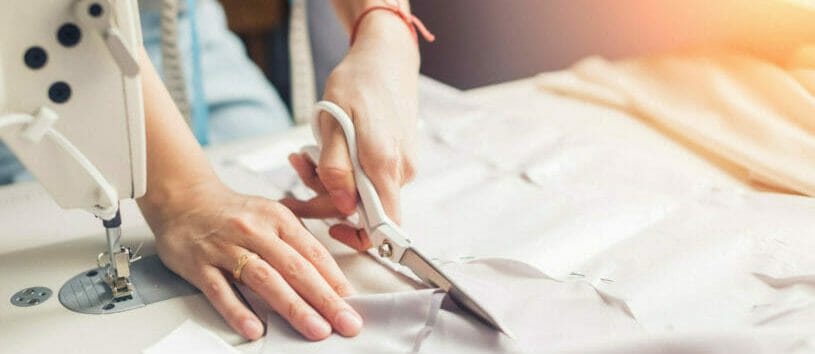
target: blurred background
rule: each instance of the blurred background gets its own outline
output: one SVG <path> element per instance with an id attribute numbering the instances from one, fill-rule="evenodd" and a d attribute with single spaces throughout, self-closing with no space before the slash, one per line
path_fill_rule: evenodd
<path id="1" fill-rule="evenodd" d="M 438 38 L 434 43 L 421 43 L 423 74 L 458 88 L 465 89 L 526 77 L 544 71 L 562 70 L 584 56 L 597 55 L 612 59 L 705 47 L 724 47 L 756 52 L 771 58 L 784 58 L 794 44 L 806 40 L 815 41 L 815 0 L 519 0 L 507 1 L 485 0 L 412 0 L 413 11 Z M 258 63 L 277 88 L 285 101 L 289 103 L 288 54 L 287 44 L 288 0 L 221 0 L 225 7 L 231 28 L 241 36 L 251 57 Z M 318 90 L 322 89 L 325 79 L 347 50 L 347 37 L 335 17 L 328 0 L 307 0 L 309 24 Z"/>

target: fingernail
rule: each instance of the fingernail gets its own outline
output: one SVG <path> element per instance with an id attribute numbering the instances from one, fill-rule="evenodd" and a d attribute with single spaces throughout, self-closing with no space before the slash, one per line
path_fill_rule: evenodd
<path id="1" fill-rule="evenodd" d="M 343 190 L 335 190 L 329 192 L 335 204 L 340 211 L 344 213 L 350 214 L 354 213 L 355 201 L 350 194 Z"/>
<path id="2" fill-rule="evenodd" d="M 306 324 L 306 330 L 313 339 L 321 339 L 326 337 L 330 334 L 331 330 L 331 326 L 321 317 L 317 315 L 312 315 L 307 317 Z"/>
<path id="3" fill-rule="evenodd" d="M 346 310 L 337 315 L 335 323 L 339 332 L 344 335 L 356 335 L 360 331 L 362 326 L 362 322 L 360 318 L 349 310 Z"/>
<path id="4" fill-rule="evenodd" d="M 253 339 L 257 338 L 262 333 L 263 329 L 261 325 L 257 320 L 251 319 L 245 319 L 240 323 L 241 330 L 244 334 L 244 336 L 248 338 Z"/>

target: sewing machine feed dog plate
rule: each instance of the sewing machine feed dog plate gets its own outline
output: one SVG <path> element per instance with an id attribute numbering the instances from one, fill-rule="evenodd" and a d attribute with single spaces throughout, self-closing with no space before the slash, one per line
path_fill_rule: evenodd
<path id="1" fill-rule="evenodd" d="M 59 301 L 67 308 L 76 312 L 90 314 L 107 314 L 121 312 L 138 308 L 154 303 L 176 297 L 197 294 L 198 290 L 165 267 L 157 256 L 153 255 L 132 263 L 130 278 L 134 286 L 134 290 L 129 298 L 114 300 L 112 291 L 105 281 L 105 268 L 97 268 L 79 274 L 69 280 L 59 291 Z"/>

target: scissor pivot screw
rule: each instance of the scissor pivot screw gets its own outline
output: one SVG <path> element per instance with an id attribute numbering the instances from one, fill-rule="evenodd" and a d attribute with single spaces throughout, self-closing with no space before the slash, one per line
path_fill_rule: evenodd
<path id="1" fill-rule="evenodd" d="M 392 256 L 393 252 L 392 245 L 386 240 L 378 247 L 378 251 L 380 256 L 384 258 L 388 258 Z"/>

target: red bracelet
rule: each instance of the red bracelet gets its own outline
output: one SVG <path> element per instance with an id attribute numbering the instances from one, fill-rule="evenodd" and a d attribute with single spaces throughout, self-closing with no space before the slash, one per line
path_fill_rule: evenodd
<path id="1" fill-rule="evenodd" d="M 429 42 L 433 42 L 435 40 L 435 36 L 427 30 L 423 23 L 415 16 L 411 14 L 406 14 L 401 8 L 396 5 L 386 5 L 372 6 L 361 13 L 354 22 L 350 38 L 350 44 L 353 45 L 359 25 L 364 17 L 368 14 L 376 10 L 386 10 L 399 16 L 409 28 L 418 46 L 418 38 L 416 29 L 418 28 L 424 39 Z"/>

